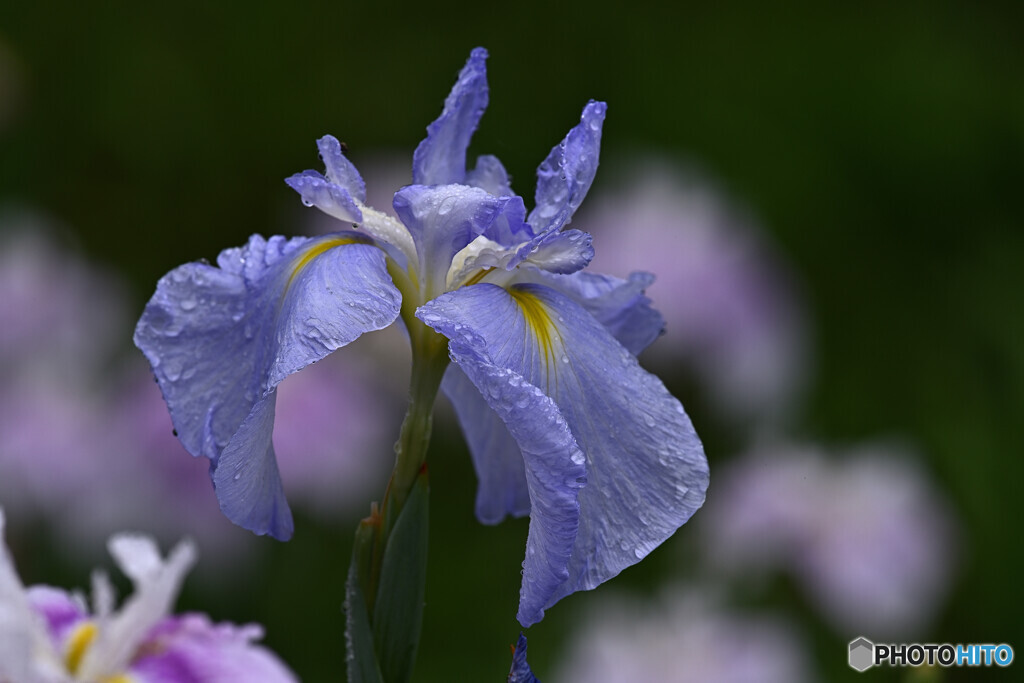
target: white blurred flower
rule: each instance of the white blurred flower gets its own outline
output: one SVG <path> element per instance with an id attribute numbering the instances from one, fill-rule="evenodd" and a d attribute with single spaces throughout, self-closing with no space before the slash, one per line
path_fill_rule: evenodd
<path id="1" fill-rule="evenodd" d="M 213 625 L 203 614 L 169 615 L 184 578 L 196 559 L 194 547 L 188 542 L 179 543 L 166 560 L 161 557 L 154 541 L 146 536 L 119 534 L 110 539 L 108 547 L 117 564 L 133 583 L 134 593 L 115 611 L 113 586 L 101 571 L 93 574 L 91 613 L 82 596 L 42 585 L 24 589 L 3 540 L 5 517 L 0 509 L 0 683 L 113 683 L 121 681 L 144 683 L 232 683 L 242 672 L 251 683 L 293 683 L 296 679 L 272 653 L 252 642 L 263 635 L 259 626 Z"/>

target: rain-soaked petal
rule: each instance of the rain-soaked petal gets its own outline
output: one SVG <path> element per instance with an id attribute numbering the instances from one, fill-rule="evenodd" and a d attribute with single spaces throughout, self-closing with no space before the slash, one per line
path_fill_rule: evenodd
<path id="1" fill-rule="evenodd" d="M 708 481 L 707 462 L 700 442 L 681 404 L 668 393 L 661 381 L 640 367 L 635 357 L 580 305 L 548 287 L 533 284 L 515 285 L 509 290 L 481 283 L 449 293 L 419 308 L 418 317 L 451 340 L 454 357 L 456 344 L 471 350 L 492 365 L 509 370 L 554 399 L 587 462 L 587 484 L 578 495 L 581 509 L 580 525 L 569 563 L 569 575 L 546 606 L 575 591 L 592 588 L 640 560 L 666 539 L 702 505 Z"/>
<path id="2" fill-rule="evenodd" d="M 233 442 L 243 422 L 258 423 L 267 416 L 252 416 L 256 407 L 273 401 L 273 390 L 283 378 L 368 332 L 389 326 L 399 314 L 400 295 L 387 274 L 383 253 L 356 233 L 339 233 L 315 239 L 252 238 L 244 248 L 224 250 L 217 260 L 220 267 L 191 262 L 172 271 L 161 279 L 136 328 L 135 342 L 146 355 L 162 391 L 181 442 L 190 453 L 207 457 L 216 469 L 222 452 Z M 280 538 L 290 534 L 289 514 L 272 481 L 276 466 L 266 464 L 271 428 L 249 430 L 248 435 L 266 437 L 266 443 L 245 440 L 239 459 L 254 458 L 261 464 L 236 467 L 266 477 L 255 484 L 239 483 L 251 491 L 264 490 L 267 498 L 245 501 L 251 511 L 243 516 L 235 505 L 224 506 L 226 489 L 217 488 L 223 509 L 235 522 L 259 534 L 271 533 Z"/>
<path id="3" fill-rule="evenodd" d="M 488 104 L 488 90 L 486 78 L 486 61 L 488 54 L 484 48 L 476 48 L 472 52 L 456 83 L 445 101 L 442 114 L 427 127 L 427 136 L 415 150 L 413 158 L 413 184 L 434 185 L 464 182 L 466 174 L 465 165 L 466 152 L 471 138 Z"/>

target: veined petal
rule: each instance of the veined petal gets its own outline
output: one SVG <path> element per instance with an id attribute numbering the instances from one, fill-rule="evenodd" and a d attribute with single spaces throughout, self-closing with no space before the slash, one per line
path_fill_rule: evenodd
<path id="1" fill-rule="evenodd" d="M 481 399 L 480 392 L 456 363 L 447 368 L 441 387 L 453 405 L 467 442 L 479 482 L 475 506 L 476 517 L 484 524 L 497 524 L 507 516 L 522 517 L 530 513 L 530 499 L 523 457 L 520 447 L 512 437 L 501 418 Z"/>
<path id="2" fill-rule="evenodd" d="M 190 453 L 210 458 L 215 468 L 222 453 L 261 400 L 267 399 L 283 378 L 359 337 L 362 333 L 386 327 L 399 315 L 400 295 L 387 274 L 383 253 L 356 233 L 339 233 L 315 239 L 252 238 L 244 248 L 224 250 L 218 258 L 219 268 L 201 263 L 189 263 L 172 271 L 161 279 L 136 328 L 135 342 L 149 360 L 162 391 L 181 442 Z M 250 432 L 268 438 L 266 445 L 246 441 L 247 452 L 238 456 L 260 458 L 269 451 L 269 429 Z M 258 534 L 285 528 L 283 519 L 269 527 L 249 528 Z M 277 506 L 284 516 L 286 506 Z M 254 471 L 267 472 L 266 466 Z"/>
<path id="3" fill-rule="evenodd" d="M 461 183 L 465 180 L 465 159 L 470 140 L 488 103 L 488 90 L 486 78 L 486 66 L 487 50 L 477 47 L 472 52 L 455 85 L 446 99 L 442 113 L 427 129 L 427 136 L 415 150 L 413 158 L 413 184 L 430 185 Z"/>
<path id="4" fill-rule="evenodd" d="M 644 272 L 633 272 L 627 279 L 587 272 L 579 272 L 568 275 L 562 275 L 526 270 L 519 273 L 518 281 L 544 284 L 566 295 L 582 306 L 616 338 L 630 353 L 637 355 L 665 332 L 665 321 L 661 314 L 651 306 L 651 301 L 644 292 L 654 282 L 654 275 Z"/>
<path id="5" fill-rule="evenodd" d="M 602 125 L 606 110 L 606 103 L 591 101 L 584 107 L 580 124 L 571 129 L 563 141 L 555 147 L 537 170 L 538 180 L 535 198 L 535 207 L 529 216 L 528 221 L 538 236 L 550 231 L 557 230 L 566 225 L 583 200 L 593 181 L 598 165 Z"/>
<path id="6" fill-rule="evenodd" d="M 502 419 L 521 450 L 531 505 L 531 516 L 523 574 L 518 619 L 525 627 L 540 621 L 552 596 L 569 577 L 567 566 L 580 520 L 580 508 L 576 497 L 586 481 L 585 460 L 555 402 L 515 372 L 494 365 L 481 358 L 474 349 L 453 342 L 450 348 L 453 358 L 472 383 L 476 386 L 492 410 Z"/>
<path id="7" fill-rule="evenodd" d="M 514 194 L 511 188 L 509 177 L 504 167 L 498 158 L 492 155 L 483 155 L 478 157 L 476 167 L 466 174 L 465 184 L 481 188 L 496 196 L 510 196 Z"/>
<path id="8" fill-rule="evenodd" d="M 395 210 L 412 235 L 416 245 L 422 277 L 427 283 L 427 299 L 447 290 L 446 281 L 454 256 L 476 238 L 485 234 L 508 234 L 522 229 L 525 210 L 521 197 L 496 197 L 479 188 L 456 184 L 434 186 L 412 185 L 403 188 L 396 193 L 394 201 Z"/>
<path id="9" fill-rule="evenodd" d="M 359 223 L 363 220 L 362 212 L 349 190 L 333 182 L 316 171 L 308 170 L 285 179 L 286 184 L 299 193 L 304 204 L 311 207 L 315 206 L 325 213 L 333 217 L 346 222 Z"/>
<path id="10" fill-rule="evenodd" d="M 326 135 L 317 141 L 319 151 L 326 168 L 326 176 L 328 180 L 346 190 L 349 195 L 360 203 L 366 203 L 366 191 L 364 182 L 355 166 L 344 156 L 339 141 L 331 135 Z"/>
<path id="11" fill-rule="evenodd" d="M 150 632 L 143 648 L 144 654 L 135 660 L 130 667 L 130 675 L 142 683 L 183 683 L 187 681 L 201 681 L 205 683 L 294 683 L 297 679 L 278 658 L 269 651 L 255 643 L 264 634 L 258 625 L 236 626 L 229 624 L 214 624 L 203 614 L 186 614 L 166 619 Z"/>
<path id="12" fill-rule="evenodd" d="M 521 452 L 501 419 L 480 398 L 478 390 L 471 384 L 456 364 L 450 364 L 441 387 L 453 405 L 470 450 L 479 483 L 476 499 L 476 515 L 483 524 L 496 524 L 509 515 L 520 517 L 530 513 L 529 498 Z M 526 281 L 547 285 L 568 296 L 586 309 L 631 353 L 637 355 L 664 331 L 664 320 L 644 294 L 645 288 L 653 282 L 653 274 L 635 272 L 626 280 L 611 276 L 580 272 L 569 275 L 556 275 L 529 269 L 521 272 Z"/>
<path id="13" fill-rule="evenodd" d="M 588 484 L 579 494 L 580 525 L 568 567 L 570 575 L 545 606 L 575 591 L 593 588 L 644 557 L 686 521 L 702 505 L 708 481 L 707 462 L 700 442 L 681 404 L 668 393 L 661 381 L 641 368 L 634 357 L 592 315 L 571 299 L 544 285 L 522 284 L 506 289 L 481 283 L 446 294 L 418 309 L 419 318 L 457 344 L 467 347 L 494 366 L 511 370 L 553 398 L 586 458 Z"/>

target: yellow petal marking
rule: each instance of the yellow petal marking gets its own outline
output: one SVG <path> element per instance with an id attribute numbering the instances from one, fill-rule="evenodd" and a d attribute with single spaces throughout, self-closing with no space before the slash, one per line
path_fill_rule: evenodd
<path id="1" fill-rule="evenodd" d="M 536 295 L 529 291 L 518 287 L 511 287 L 507 291 L 518 304 L 523 314 L 527 326 L 534 336 L 543 352 L 545 360 L 549 368 L 554 359 L 554 350 L 551 332 L 554 326 L 548 311 Z"/>
<path id="2" fill-rule="evenodd" d="M 343 245 L 359 243 L 369 243 L 367 241 L 351 236 L 324 239 L 305 251 L 302 255 L 297 258 L 292 267 L 292 270 L 289 276 L 287 285 L 289 286 L 297 275 L 311 262 L 318 256 L 331 249 Z"/>
<path id="3" fill-rule="evenodd" d="M 86 621 L 75 627 L 69 639 L 65 659 L 66 666 L 68 670 L 72 675 L 76 675 L 87 650 L 98 633 L 98 628 L 96 623 L 91 621 Z"/>

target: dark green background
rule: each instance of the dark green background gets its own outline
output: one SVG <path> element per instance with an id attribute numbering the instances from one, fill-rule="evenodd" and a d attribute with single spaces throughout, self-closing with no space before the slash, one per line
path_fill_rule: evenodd
<path id="1" fill-rule="evenodd" d="M 1024 5 L 921 3 L 682 3 L 669 9 L 645 2 L 615 3 L 306 3 L 282 3 L 2 3 L 0 35 L 20 64 L 20 103 L 0 136 L 0 202 L 28 203 L 72 226 L 88 255 L 128 276 L 141 306 L 159 276 L 180 262 L 208 257 L 256 232 L 294 234 L 301 229 L 301 206 L 281 178 L 316 164 L 314 139 L 329 131 L 348 142 L 357 165 L 363 150 L 400 149 L 410 156 L 472 46 L 488 47 L 491 104 L 470 153 L 497 153 L 528 197 L 534 168 L 593 97 L 610 103 L 596 195 L 618 160 L 645 150 L 695 161 L 750 207 L 776 239 L 806 285 L 817 345 L 817 370 L 799 435 L 840 444 L 896 433 L 919 444 L 964 521 L 966 542 L 957 588 L 933 635 L 940 642 L 1009 642 L 1020 649 L 1020 506 L 1024 357 L 1021 190 L 1024 179 Z M 426 619 L 418 679 L 501 681 L 518 628 L 513 620 L 526 523 L 484 528 L 472 519 L 473 473 L 457 430 L 441 423 L 431 458 L 434 505 Z M 269 549 L 266 563 L 250 568 L 233 591 L 211 596 L 190 588 L 181 604 L 233 620 L 255 619 L 268 626 L 268 641 L 306 681 L 343 679 L 341 587 L 354 517 L 327 529 L 300 518 L 295 541 Z M 543 679 L 571 628 L 584 596 L 567 600 L 530 632 L 532 660 Z M 856 676 L 845 665 L 845 636 L 817 630 L 814 658 L 826 679 Z M 669 378 L 704 432 L 713 468 L 731 443 L 681 381 Z M 662 551 L 617 581 L 639 591 L 680 570 Z M 801 616 L 807 610 L 782 587 L 779 608 Z"/>

